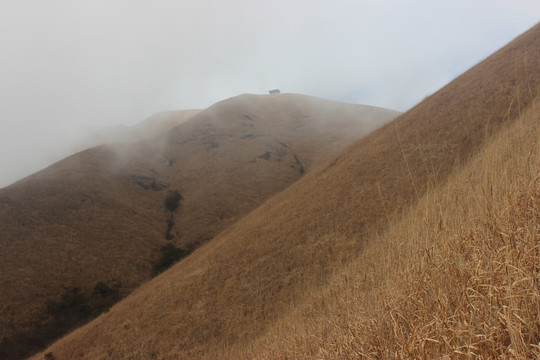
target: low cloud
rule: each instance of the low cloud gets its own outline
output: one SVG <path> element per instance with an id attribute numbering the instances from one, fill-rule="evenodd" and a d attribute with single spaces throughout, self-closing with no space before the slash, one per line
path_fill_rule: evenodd
<path id="1" fill-rule="evenodd" d="M 0 169 L 0 188 L 68 155 L 74 149 L 81 133 L 88 127 L 134 124 L 159 111 L 173 109 L 205 108 L 217 101 L 242 93 L 263 93 L 273 88 L 343 101 L 373 105 L 404 111 L 536 23 L 540 5 L 537 1 L 352 1 L 172 1 L 168 0 L 148 1 L 133 0 L 56 1 L 0 0 Z"/>

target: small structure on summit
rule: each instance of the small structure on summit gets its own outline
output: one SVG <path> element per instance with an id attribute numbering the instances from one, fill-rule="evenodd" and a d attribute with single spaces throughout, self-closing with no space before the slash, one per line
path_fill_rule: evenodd
<path id="1" fill-rule="evenodd" d="M 269 90 L 269 94 L 273 95 L 280 94 L 280 90 L 278 89 L 272 89 L 274 90 Z"/>

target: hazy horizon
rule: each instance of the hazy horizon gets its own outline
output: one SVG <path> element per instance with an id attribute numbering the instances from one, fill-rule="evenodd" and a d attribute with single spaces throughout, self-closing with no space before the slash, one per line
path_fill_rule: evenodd
<path id="1" fill-rule="evenodd" d="M 74 1 L 0 0 L 0 188 L 68 156 L 87 128 L 136 124 L 157 112 L 167 110 L 205 108 L 218 101 L 243 93 L 265 94 L 269 89 L 278 88 L 287 93 L 299 93 L 333 100 L 370 105 L 405 111 L 538 22 L 540 3 L 535 1 L 287 1 L 264 2 L 235 0 L 226 2 L 218 1 Z"/>

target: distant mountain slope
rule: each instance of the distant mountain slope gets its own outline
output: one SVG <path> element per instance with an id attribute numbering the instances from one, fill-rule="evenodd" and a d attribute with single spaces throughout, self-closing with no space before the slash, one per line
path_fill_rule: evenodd
<path id="1" fill-rule="evenodd" d="M 103 307 L 102 294 L 125 294 L 163 268 L 172 256 L 184 254 L 206 241 L 258 205 L 265 199 L 296 181 L 319 160 L 335 153 L 363 135 L 395 117 L 397 113 L 390 110 L 334 102 L 300 95 L 282 94 L 278 96 L 244 95 L 221 102 L 199 113 L 161 136 L 143 141 L 115 143 L 82 151 L 0 191 L 0 320 L 1 348 L 22 354 L 50 333 L 62 327 L 53 323 L 50 330 L 36 329 L 35 325 L 50 313 L 59 314 L 50 321 L 62 320 L 73 312 L 92 313 L 83 298 L 92 297 Z"/>
<path id="2" fill-rule="evenodd" d="M 179 110 L 175 111 L 164 111 L 153 115 L 141 122 L 131 126 L 101 127 L 88 129 L 87 133 L 81 141 L 76 141 L 75 145 L 78 151 L 105 144 L 124 142 L 131 142 L 145 140 L 149 140 L 158 136 L 162 135 L 174 127 L 188 120 L 202 110 Z"/>
<path id="3" fill-rule="evenodd" d="M 356 258 L 367 245 L 365 241 L 369 238 L 377 239 L 390 220 L 423 197 L 429 187 L 434 189 L 446 182 L 451 174 L 475 155 L 491 134 L 497 133 L 502 125 L 512 123 L 537 97 L 540 84 L 540 24 L 509 44 L 389 124 L 368 135 L 323 165 L 316 168 L 294 184 L 272 198 L 165 273 L 141 287 L 105 314 L 59 341 L 47 350 L 60 358 L 218 358 L 244 348 L 259 337 L 314 290 L 327 284 L 332 273 Z"/>

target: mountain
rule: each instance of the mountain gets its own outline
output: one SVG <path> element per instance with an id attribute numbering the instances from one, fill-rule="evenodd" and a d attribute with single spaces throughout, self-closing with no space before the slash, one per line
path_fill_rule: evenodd
<path id="1" fill-rule="evenodd" d="M 428 358 L 430 353 L 421 353 L 431 340 L 441 348 L 467 321 L 452 327 L 453 314 L 448 314 L 448 326 L 455 331 L 437 339 L 428 338 L 401 351 L 385 339 L 430 334 L 424 330 L 431 322 L 423 323 L 424 327 L 415 328 L 416 314 L 438 314 L 437 302 L 426 303 L 428 297 L 445 300 L 436 296 L 444 290 L 430 287 L 431 293 L 422 293 L 422 287 L 414 288 L 417 298 L 397 297 L 404 306 L 418 306 L 410 318 L 403 318 L 380 298 L 369 297 L 381 305 L 369 314 L 380 314 L 386 322 L 375 317 L 364 320 L 390 335 L 381 338 L 379 352 L 360 353 L 348 342 L 357 340 L 359 332 L 348 334 L 348 322 L 331 317 L 334 302 L 362 314 L 361 296 L 376 287 L 377 283 L 348 283 L 345 276 L 343 287 L 354 291 L 332 292 L 331 281 L 364 259 L 368 265 L 352 281 L 364 278 L 385 281 L 386 274 L 374 266 L 393 253 L 405 255 L 399 247 L 412 250 L 408 245 L 417 234 L 409 229 L 409 236 L 377 252 L 365 252 L 382 240 L 392 224 L 416 209 L 425 198 L 439 191 L 460 173 L 465 173 L 483 151 L 488 151 L 490 139 L 522 118 L 521 114 L 539 108 L 531 107 L 538 95 L 540 84 L 540 25 L 537 25 L 393 121 L 363 138 L 333 158 L 316 167 L 295 183 L 267 200 L 260 206 L 160 276 L 144 284 L 105 314 L 60 340 L 38 356 L 49 353 L 58 358 L 249 358 L 257 354 L 257 340 L 269 347 L 269 357 L 281 358 L 338 357 L 375 357 L 379 354 L 414 354 Z M 309 305 L 315 294 L 327 294 L 318 298 L 311 322 L 332 321 L 331 331 L 345 331 L 326 349 L 324 344 L 329 333 L 324 326 L 314 327 L 318 354 L 309 352 L 310 327 L 303 326 Z M 513 337 L 499 338 L 504 347 L 513 342 L 517 348 L 538 342 L 538 333 L 526 333 L 516 330 L 510 332 Z M 415 273 L 419 284 L 445 286 L 453 278 L 432 277 L 430 273 L 415 272 L 403 274 L 389 271 L 389 280 Z M 504 316 L 493 320 L 512 328 L 520 324 L 519 317 L 508 316 L 520 303 L 512 303 L 513 296 L 505 296 L 508 305 Z M 467 330 L 470 349 L 456 348 L 452 356 L 480 355 L 481 338 L 470 338 L 475 332 Z M 421 257 L 430 258 L 431 250 L 420 248 L 394 267 L 405 266 Z M 486 267 L 476 274 L 488 272 L 496 266 L 501 277 L 505 272 L 497 263 L 475 264 L 464 259 L 464 264 Z M 443 215 L 453 209 L 440 201 L 433 209 Z M 432 221 L 427 215 L 408 226 L 422 231 L 422 221 Z M 537 179 L 538 165 L 536 154 L 529 170 Z M 490 202 L 489 184 L 477 196 Z M 288 333 L 299 339 L 298 353 L 294 341 L 282 340 Z M 537 183 L 522 184 L 536 195 Z M 525 277 L 521 282 L 536 286 L 534 278 Z M 298 330 L 308 332 L 294 334 L 294 320 L 299 320 Z M 445 274 L 459 279 L 462 273 L 449 271 Z M 497 237 L 510 236 L 501 227 Z M 434 228 L 446 229 L 447 224 L 438 222 Z M 535 253 L 534 245 L 527 254 L 529 261 Z M 469 254 L 465 241 L 460 254 Z M 488 282 L 478 288 L 489 292 Z M 446 259 L 440 257 L 431 262 L 437 264 Z M 517 253 L 509 250 L 508 256 L 519 257 Z M 530 323 L 522 329 L 536 329 Z M 519 273 L 507 267 L 506 273 Z M 509 355 L 500 349 L 499 356 Z M 460 199 L 459 189 L 453 196 Z M 508 151 L 502 158 L 513 156 Z M 468 278 L 476 282 L 474 273 Z M 471 290 L 471 299 L 478 295 Z"/>
<path id="2" fill-rule="evenodd" d="M 0 191 L 0 316 L 1 350 L 10 356 L 22 356 L 73 326 L 107 308 L 115 301 L 216 235 L 275 193 L 281 191 L 310 171 L 317 162 L 337 152 L 365 134 L 395 117 L 398 112 L 368 106 L 345 104 L 296 94 L 281 94 L 274 96 L 243 95 L 220 102 L 186 120 L 186 112 L 170 113 L 174 127 L 166 132 L 161 121 L 141 125 L 141 129 L 153 129 L 157 137 L 134 136 L 134 140 L 98 146 L 73 155 Z"/>

